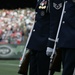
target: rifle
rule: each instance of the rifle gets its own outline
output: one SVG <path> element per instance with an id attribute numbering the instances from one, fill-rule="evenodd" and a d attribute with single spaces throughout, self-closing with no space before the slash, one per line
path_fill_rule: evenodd
<path id="1" fill-rule="evenodd" d="M 24 49 L 21 60 L 20 61 L 19 65 L 19 69 L 18 73 L 20 74 L 24 74 L 27 75 L 29 62 L 30 58 L 30 50 L 28 49 L 27 48 L 28 43 L 31 36 L 34 25 L 33 23 L 33 26 L 31 30 L 30 31 L 26 44 L 24 48 Z"/>
<path id="2" fill-rule="evenodd" d="M 52 48 L 48 47 L 46 51 L 46 53 L 49 57 L 50 54 L 50 62 L 48 75 L 50 75 L 50 71 L 57 56 L 56 47 L 57 41 L 58 43 L 58 38 L 60 30 L 63 17 L 65 9 L 65 4 L 66 6 L 67 1 L 64 1 L 63 7 L 60 19 L 57 32 L 55 40 L 53 39 L 51 39 L 49 40 L 54 41 L 54 47 Z M 52 51 L 52 52 L 51 53 L 51 51 Z"/>

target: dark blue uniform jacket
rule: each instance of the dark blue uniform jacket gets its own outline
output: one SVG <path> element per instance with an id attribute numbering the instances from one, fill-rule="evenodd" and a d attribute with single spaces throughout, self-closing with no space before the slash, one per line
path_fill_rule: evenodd
<path id="1" fill-rule="evenodd" d="M 59 23 L 62 10 L 63 6 L 63 4 L 64 0 L 50 0 L 50 13 L 45 11 L 44 9 L 45 16 L 44 14 L 42 17 L 41 13 L 43 10 L 38 9 L 38 7 L 40 3 L 42 0 L 40 0 L 37 2 L 36 11 L 37 12 L 36 15 L 35 22 L 31 37 L 30 38 L 29 42 L 27 46 L 27 48 L 37 50 L 46 50 L 47 47 L 50 46 L 48 47 L 53 47 L 54 43 L 54 42 L 49 40 L 49 38 L 55 39 Z M 64 14 L 62 23 L 59 35 L 59 39 L 57 45 L 58 48 L 64 47 L 65 48 L 75 48 L 75 43 L 74 45 L 75 41 L 75 1 L 73 0 L 67 0 L 66 6 Z"/>
<path id="2" fill-rule="evenodd" d="M 67 0 L 65 11 L 62 23 L 61 32 L 60 30 L 59 38 L 58 47 L 69 48 L 75 48 L 75 0 Z"/>
<path id="3" fill-rule="evenodd" d="M 50 23 L 49 18 L 50 20 L 50 13 L 48 12 L 46 13 L 46 10 L 43 10 L 43 11 L 45 14 L 43 17 L 41 14 L 42 9 L 41 11 L 39 8 L 38 8 L 40 4 L 40 2 L 43 0 L 40 0 L 39 2 L 38 0 L 35 11 L 36 14 L 35 21 L 33 29 L 32 34 L 29 41 L 27 48 L 35 50 L 45 50 L 47 45 L 48 38 L 49 34 L 49 27 Z"/>
<path id="4" fill-rule="evenodd" d="M 27 48 L 37 50 L 41 51 L 39 50 L 46 50 L 47 46 L 50 46 L 49 40 L 48 39 L 49 37 L 54 38 L 54 36 L 55 36 L 58 25 L 60 18 L 61 12 L 62 10 L 63 0 L 50 0 L 50 7 L 49 5 L 50 9 L 50 13 L 45 11 L 44 9 L 45 14 L 46 15 L 42 16 L 41 15 L 42 10 L 38 9 L 38 5 L 39 7 L 40 3 L 42 0 L 39 0 L 37 3 L 36 10 L 35 11 L 37 12 L 36 15 L 34 26 L 31 37 L 30 38 L 29 42 L 27 46 Z"/>

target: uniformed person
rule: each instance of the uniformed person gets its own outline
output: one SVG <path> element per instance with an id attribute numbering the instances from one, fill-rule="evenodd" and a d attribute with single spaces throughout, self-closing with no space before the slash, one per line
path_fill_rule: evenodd
<path id="1" fill-rule="evenodd" d="M 32 33 L 29 40 L 27 47 L 29 50 L 30 48 L 31 53 L 30 60 L 30 75 L 48 75 L 49 68 L 50 58 L 50 57 L 46 55 L 46 50 L 48 46 L 52 47 L 53 43 L 51 44 L 50 45 L 49 39 L 52 38 L 54 39 L 56 33 L 60 18 L 62 10 L 63 2 L 65 1 L 61 0 L 38 0 L 37 3 L 36 8 L 35 12 L 36 10 L 36 15 L 35 22 L 32 32 Z"/>
<path id="2" fill-rule="evenodd" d="M 27 48 L 31 50 L 30 63 L 30 75 L 48 75 L 49 65 L 48 66 L 49 62 L 49 58 L 50 57 L 46 56 L 45 50 L 46 50 L 48 35 L 49 37 L 49 27 L 50 23 L 49 18 L 50 20 L 50 14 L 48 10 L 48 9 L 47 5 L 48 6 L 47 2 L 48 4 L 47 0 L 38 0 L 37 3 L 35 11 L 37 12 L 35 12 L 36 14 L 35 22 L 34 27 L 32 31 L 32 34 L 29 41 Z"/>
<path id="3" fill-rule="evenodd" d="M 75 0 L 66 0 L 67 2 L 65 8 L 64 14 L 63 18 L 62 25 L 60 32 L 59 37 L 58 47 L 61 48 L 62 52 L 62 56 L 63 68 L 63 74 L 61 75 L 74 75 L 73 72 L 74 74 L 75 62 Z"/>
<path id="4" fill-rule="evenodd" d="M 65 7 L 64 15 L 63 15 L 61 27 L 59 35 L 59 39 L 57 43 L 57 49 L 58 47 L 61 51 L 62 49 L 62 56 L 63 70 L 62 75 L 74 75 L 75 71 L 74 73 L 75 63 L 75 0 L 63 0 L 63 2 L 66 2 Z M 50 18 L 51 18 L 50 21 L 50 26 L 51 24 L 50 29 L 50 33 L 49 37 L 48 41 L 49 39 L 48 43 L 48 47 L 53 48 L 54 44 L 55 43 L 51 40 L 55 39 L 57 30 L 58 28 L 58 24 L 57 23 L 59 22 L 59 12 L 58 14 L 59 10 L 58 12 L 52 12 L 52 14 L 50 14 Z M 58 11 L 58 5 L 56 8 L 57 3 L 54 2 L 53 5 L 53 7 L 57 9 Z M 55 9 L 52 9 L 52 6 L 51 9 L 53 10 Z M 52 0 L 54 1 L 56 0 Z M 58 15 L 56 15 L 57 13 Z M 59 3 L 59 0 L 58 1 Z M 51 17 L 52 16 L 52 19 Z M 53 17 L 54 16 L 56 17 Z"/>

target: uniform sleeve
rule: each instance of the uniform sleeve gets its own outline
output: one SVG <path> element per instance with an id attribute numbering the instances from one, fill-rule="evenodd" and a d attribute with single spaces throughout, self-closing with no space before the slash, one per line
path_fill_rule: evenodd
<path id="1" fill-rule="evenodd" d="M 59 41 L 57 40 L 59 39 L 56 40 L 56 37 L 57 33 L 60 20 L 63 7 L 63 2 L 61 2 L 57 4 L 57 1 L 53 6 L 53 3 L 51 7 L 52 9 L 51 8 L 52 13 L 50 13 L 51 17 L 50 15 L 50 27 L 48 40 L 47 45 L 47 47 L 53 48 L 55 44 L 55 42 Z M 58 5 L 59 9 L 57 7 Z M 55 4 L 56 4 L 56 5 L 55 6 Z"/>

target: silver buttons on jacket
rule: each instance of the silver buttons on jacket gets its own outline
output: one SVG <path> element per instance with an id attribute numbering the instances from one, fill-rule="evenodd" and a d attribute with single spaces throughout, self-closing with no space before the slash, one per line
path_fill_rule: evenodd
<path id="1" fill-rule="evenodd" d="M 63 25 L 65 22 L 66 21 L 62 21 Z"/>
<path id="2" fill-rule="evenodd" d="M 35 32 L 35 29 L 33 29 L 33 32 Z"/>

